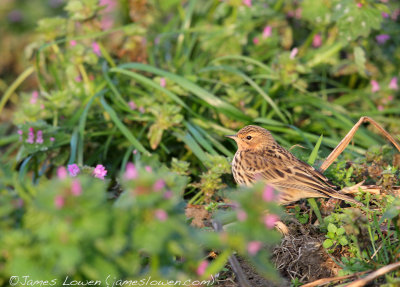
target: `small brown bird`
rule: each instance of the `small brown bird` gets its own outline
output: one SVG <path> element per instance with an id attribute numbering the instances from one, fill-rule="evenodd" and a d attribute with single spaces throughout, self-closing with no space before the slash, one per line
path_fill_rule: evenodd
<path id="1" fill-rule="evenodd" d="M 317 197 L 332 198 L 336 198 L 350 202 L 360 204 L 359 202 L 350 197 L 345 195 L 334 189 L 335 187 L 325 176 L 308 164 L 298 159 L 291 153 L 282 147 L 275 141 L 270 132 L 263 128 L 254 125 L 250 125 L 243 128 L 235 135 L 226 136 L 234 139 L 238 145 L 238 149 L 233 159 L 232 166 L 232 170 L 235 181 L 241 185 L 249 185 L 258 180 L 263 180 L 279 192 L 279 202 L 285 205 L 299 200 L 303 198 Z"/>

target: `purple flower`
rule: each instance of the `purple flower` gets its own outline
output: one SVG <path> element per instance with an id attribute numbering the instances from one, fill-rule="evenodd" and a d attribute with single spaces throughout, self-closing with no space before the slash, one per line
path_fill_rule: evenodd
<path id="1" fill-rule="evenodd" d="M 50 141 L 53 142 L 55 141 L 55 138 L 54 137 L 50 137 Z"/>
<path id="2" fill-rule="evenodd" d="M 389 84 L 389 88 L 393 90 L 398 90 L 398 88 L 397 77 L 393 77 L 390 82 Z"/>
<path id="3" fill-rule="evenodd" d="M 376 40 L 378 43 L 379 44 L 383 44 L 390 39 L 390 35 L 385 34 L 381 34 L 376 36 Z"/>
<path id="4" fill-rule="evenodd" d="M 258 241 L 250 241 L 247 245 L 247 250 L 250 255 L 256 255 L 261 248 L 262 246 L 262 242 Z"/>
<path id="5" fill-rule="evenodd" d="M 294 48 L 293 48 L 290 54 L 290 59 L 294 59 L 296 56 L 298 52 L 298 48 L 296 47 Z"/>
<path id="6" fill-rule="evenodd" d="M 314 35 L 313 39 L 312 46 L 316 48 L 320 47 L 322 44 L 322 38 L 320 34 L 315 34 L 317 35 Z"/>
<path id="7" fill-rule="evenodd" d="M 199 264 L 199 265 L 196 271 L 197 275 L 202 276 L 205 272 L 209 264 L 208 261 L 204 260 Z"/>
<path id="8" fill-rule="evenodd" d="M 272 229 L 275 225 L 275 224 L 279 219 L 279 217 L 275 214 L 268 214 L 264 216 L 264 222 L 265 226 L 269 229 Z"/>
<path id="9" fill-rule="evenodd" d="M 96 42 L 92 42 L 92 49 L 94 53 L 98 56 L 101 56 L 101 52 L 99 44 Z"/>
<path id="10" fill-rule="evenodd" d="M 383 18 L 389 18 L 389 14 L 384 12 L 381 13 L 381 14 Z"/>
<path id="11" fill-rule="evenodd" d="M 65 167 L 64 166 L 60 166 L 59 168 L 58 166 L 57 173 L 57 177 L 61 180 L 65 179 L 67 176 L 67 171 Z"/>
<path id="12" fill-rule="evenodd" d="M 160 221 L 166 221 L 168 217 L 168 215 L 165 210 L 161 209 L 159 209 L 155 210 L 155 214 L 154 212 L 156 218 Z"/>
<path id="13" fill-rule="evenodd" d="M 23 17 L 22 13 L 18 10 L 15 10 L 11 11 L 8 15 L 8 19 L 9 21 L 14 23 L 21 22 L 23 18 Z"/>
<path id="14" fill-rule="evenodd" d="M 380 89 L 379 83 L 375 80 L 371 80 L 371 83 L 370 81 L 372 88 L 371 86 L 371 91 L 374 93 L 379 91 Z"/>
<path id="15" fill-rule="evenodd" d="M 80 170 L 77 164 L 71 164 L 69 165 L 68 166 L 68 170 L 69 174 L 73 177 L 77 176 L 79 174 Z"/>
<path id="16" fill-rule="evenodd" d="M 124 174 L 124 179 L 127 180 L 136 179 L 138 176 L 138 172 L 134 164 L 130 162 L 128 162 L 126 166 L 126 170 Z"/>
<path id="17" fill-rule="evenodd" d="M 272 34 L 272 28 L 271 26 L 267 26 L 263 29 L 262 38 L 266 39 L 264 38 L 266 38 L 270 37 Z"/>
<path id="18" fill-rule="evenodd" d="M 95 167 L 95 168 L 93 172 L 93 176 L 96 178 L 102 179 L 104 180 L 105 175 L 106 177 L 107 171 L 103 165 L 99 164 Z"/>
<path id="19" fill-rule="evenodd" d="M 57 195 L 54 199 L 54 204 L 57 209 L 61 209 L 65 204 L 65 201 L 64 197 L 60 196 L 62 195 Z"/>
<path id="20" fill-rule="evenodd" d="M 42 130 L 38 130 L 36 136 L 36 143 L 41 144 L 43 143 L 43 134 Z"/>
<path id="21" fill-rule="evenodd" d="M 269 202 L 273 201 L 275 197 L 274 190 L 273 186 L 267 185 L 264 189 L 262 197 L 264 201 Z"/>
<path id="22" fill-rule="evenodd" d="M 82 193 L 82 187 L 80 181 L 78 179 L 74 179 L 71 184 L 71 193 L 75 196 L 80 196 Z"/>
<path id="23" fill-rule="evenodd" d="M 154 183 L 153 188 L 155 191 L 159 191 L 163 189 L 165 186 L 165 181 L 163 179 L 159 179 Z"/>
<path id="24" fill-rule="evenodd" d="M 166 85 L 166 79 L 164 78 L 160 78 L 160 85 L 161 87 L 165 87 Z"/>
<path id="25" fill-rule="evenodd" d="M 19 139 L 19 141 L 23 141 L 22 140 L 23 131 L 19 129 L 17 132 L 20 136 Z"/>

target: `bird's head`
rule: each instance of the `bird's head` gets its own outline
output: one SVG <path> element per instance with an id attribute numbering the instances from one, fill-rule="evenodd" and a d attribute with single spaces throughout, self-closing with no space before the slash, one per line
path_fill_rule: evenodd
<path id="1" fill-rule="evenodd" d="M 231 135 L 225 136 L 235 140 L 238 146 L 238 151 L 245 150 L 258 150 L 263 148 L 269 145 L 275 141 L 272 136 L 270 132 L 265 129 L 258 126 L 253 125 L 249 125 L 244 127 L 240 130 L 235 135 Z"/>

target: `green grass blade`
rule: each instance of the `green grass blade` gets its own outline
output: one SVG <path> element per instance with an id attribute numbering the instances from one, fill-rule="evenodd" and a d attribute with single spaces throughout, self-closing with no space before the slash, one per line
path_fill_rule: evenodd
<path id="1" fill-rule="evenodd" d="M 174 132 L 174 134 L 177 138 L 185 143 L 199 160 L 204 164 L 208 159 L 206 154 L 196 141 L 193 138 L 189 133 L 184 134 L 178 131 L 176 132 Z"/>
<path id="2" fill-rule="evenodd" d="M 144 147 L 134 136 L 118 117 L 115 111 L 108 104 L 104 98 L 103 94 L 100 100 L 102 105 L 107 113 L 108 113 L 110 117 L 120 131 L 137 150 L 145 154 L 150 154 Z"/>
<path id="3" fill-rule="evenodd" d="M 263 89 L 255 82 L 249 77 L 240 71 L 234 68 L 227 66 L 214 66 L 210 67 L 202 68 L 200 72 L 215 71 L 220 71 L 220 70 L 232 73 L 240 77 L 241 77 L 259 93 L 271 106 L 275 112 L 280 118 L 284 123 L 288 123 L 287 119 L 276 104 Z"/>
<path id="4" fill-rule="evenodd" d="M 211 154 L 213 155 L 217 155 L 217 153 L 210 144 L 202 135 L 196 128 L 196 127 L 185 121 L 184 124 L 187 128 L 196 141 L 206 150 Z"/>
<path id="5" fill-rule="evenodd" d="M 181 76 L 159 69 L 145 64 L 137 63 L 128 63 L 119 66 L 119 68 L 113 68 L 109 71 L 116 72 L 122 72 L 127 69 L 135 69 L 156 74 L 167 78 L 173 81 L 185 89 L 191 92 L 210 106 L 218 109 L 222 112 L 238 119 L 238 120 L 249 121 L 251 120 L 251 118 L 232 105 L 220 99 L 206 90 L 197 85 Z"/>
<path id="6" fill-rule="evenodd" d="M 312 151 L 308 160 L 308 163 L 311 165 L 313 165 L 317 157 L 319 148 L 320 148 L 323 138 L 323 135 L 321 135 L 318 140 L 313 150 Z"/>

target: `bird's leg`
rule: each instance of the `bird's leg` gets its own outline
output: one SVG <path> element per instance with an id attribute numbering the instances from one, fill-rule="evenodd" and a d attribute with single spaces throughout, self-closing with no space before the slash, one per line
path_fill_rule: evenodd
<path id="1" fill-rule="evenodd" d="M 362 116 L 359 120 L 337 146 L 326 159 L 321 166 L 319 170 L 322 173 L 327 169 L 342 152 L 345 149 L 352 139 L 355 133 L 358 129 L 361 124 L 365 122 L 368 122 L 372 124 L 391 142 L 397 149 L 400 153 L 400 146 L 392 136 L 374 120 L 371 118 L 366 116 Z"/>

